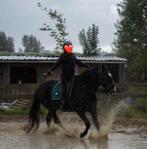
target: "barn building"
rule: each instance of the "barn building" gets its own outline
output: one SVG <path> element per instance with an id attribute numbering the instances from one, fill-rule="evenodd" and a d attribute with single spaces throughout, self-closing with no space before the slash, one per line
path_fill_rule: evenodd
<path id="1" fill-rule="evenodd" d="M 44 72 L 47 72 L 48 68 L 50 67 L 57 61 L 58 57 L 44 56 L 14 56 L 10 55 L 8 56 L 0 56 L 0 96 L 3 95 L 24 95 L 29 94 L 27 95 L 32 95 L 39 84 L 45 81 L 45 79 L 59 79 L 59 75 L 60 71 L 58 68 L 52 75 L 47 78 L 44 78 L 43 75 Z M 126 78 L 126 69 L 126 64 L 127 60 L 123 58 L 112 56 L 102 56 L 98 57 L 77 57 L 84 63 L 86 63 L 92 66 L 99 65 L 100 67 L 103 65 L 107 66 L 108 70 L 111 71 L 112 74 L 116 83 L 120 85 L 121 85 L 125 82 Z M 80 73 L 85 69 L 80 67 L 76 66 L 76 75 L 80 74 Z"/>

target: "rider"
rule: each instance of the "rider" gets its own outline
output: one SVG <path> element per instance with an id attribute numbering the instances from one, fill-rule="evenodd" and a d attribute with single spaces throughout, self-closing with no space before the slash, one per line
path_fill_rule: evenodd
<path id="1" fill-rule="evenodd" d="M 76 57 L 72 52 L 73 48 L 73 46 L 71 42 L 70 41 L 66 41 L 65 43 L 64 41 L 63 48 L 64 52 L 62 53 L 56 63 L 49 69 L 47 74 L 50 75 L 52 72 L 53 71 L 59 66 L 61 67 L 61 76 L 60 76 L 62 88 L 62 98 L 63 96 L 61 108 L 63 109 L 67 108 L 66 105 L 67 107 L 67 102 L 65 102 L 69 99 L 68 98 L 66 94 L 67 90 L 67 86 L 70 85 L 73 79 L 75 71 L 75 64 L 79 64 L 77 65 L 88 68 L 88 65 L 87 65 L 83 63 L 79 60 Z"/>

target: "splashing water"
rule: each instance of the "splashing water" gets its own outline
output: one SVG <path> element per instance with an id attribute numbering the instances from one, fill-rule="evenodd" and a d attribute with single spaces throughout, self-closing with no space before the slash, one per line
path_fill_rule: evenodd
<path id="1" fill-rule="evenodd" d="M 118 103 L 112 104 L 112 102 L 108 103 L 107 101 L 104 101 L 100 104 L 103 104 L 104 106 L 100 106 L 103 108 L 98 110 L 100 110 L 98 113 L 100 124 L 100 129 L 98 132 L 95 127 L 93 127 L 89 130 L 89 134 L 85 137 L 91 139 L 106 139 L 110 130 L 115 119 L 116 114 L 118 113 L 121 108 L 126 107 L 126 104 L 124 100 L 123 100 Z M 54 135 L 60 137 L 75 138 L 79 138 L 79 135 L 85 126 L 84 127 L 83 123 L 76 114 L 68 113 L 64 113 L 66 114 L 61 114 L 60 117 L 62 119 L 64 119 L 64 126 L 62 127 L 60 127 L 56 125 L 51 126 L 48 130 L 47 130 L 43 132 L 51 135 Z M 105 102 L 107 105 L 104 105 Z M 99 105 L 98 104 L 98 107 L 99 109 Z M 89 116 L 88 118 L 90 118 Z"/>
<path id="2" fill-rule="evenodd" d="M 112 125 L 115 119 L 115 117 L 121 108 L 126 107 L 127 105 L 125 101 L 123 100 L 122 99 L 119 103 L 115 104 L 110 103 L 112 104 L 111 105 L 107 104 L 108 107 L 109 105 L 109 109 L 108 109 L 104 107 L 103 108 L 107 111 L 103 112 L 105 111 L 101 112 L 102 115 L 100 119 L 100 130 L 98 132 L 94 131 L 91 132 L 89 136 L 89 138 L 95 139 L 100 138 L 107 138 L 108 136 L 108 134 L 110 130 L 112 127 Z"/>
<path id="3" fill-rule="evenodd" d="M 44 131 L 44 134 L 48 134 L 57 136 L 58 137 L 74 138 L 79 138 L 79 135 L 82 129 L 82 125 L 83 127 L 82 123 L 81 125 L 77 125 L 77 123 L 72 121 L 72 119 L 70 123 L 66 123 L 65 122 L 64 127 L 60 127 L 56 125 L 54 125 L 47 130 Z M 74 123 L 74 128 L 73 126 Z"/>
<path id="4" fill-rule="evenodd" d="M 113 102 L 111 98 L 110 100 L 110 97 L 104 97 L 103 95 L 103 99 L 99 100 L 98 101 L 97 110 L 98 108 L 98 119 L 100 123 L 100 129 L 98 132 L 95 127 L 93 127 L 89 130 L 89 134 L 85 137 L 87 138 L 92 139 L 106 139 L 114 121 L 116 116 L 120 109 L 125 108 L 127 105 L 125 101 L 126 100 L 119 100 L 119 102 L 118 103 L 118 99 Z M 59 116 L 64 123 L 63 122 L 64 126 L 62 127 L 60 127 L 56 125 L 51 126 L 48 130 L 44 131 L 45 133 L 58 136 L 61 137 L 61 136 L 69 138 L 79 138 L 79 135 L 85 127 L 83 121 L 76 115 L 78 114 L 70 113 L 64 113 L 66 114 L 59 113 L 60 116 Z M 88 118 L 91 122 L 90 116 Z"/>

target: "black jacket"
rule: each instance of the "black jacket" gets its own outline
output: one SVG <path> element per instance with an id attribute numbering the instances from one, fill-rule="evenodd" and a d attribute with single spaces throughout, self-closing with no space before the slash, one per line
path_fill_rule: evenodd
<path id="1" fill-rule="evenodd" d="M 78 60 L 74 54 L 72 53 L 69 54 L 65 52 L 62 54 L 61 54 L 58 60 L 53 66 L 53 68 L 52 66 L 50 70 L 49 68 L 49 72 L 50 72 L 54 71 L 59 65 L 61 68 L 61 78 L 63 78 L 67 80 L 68 81 L 69 81 L 73 78 L 75 71 L 75 64 L 78 64 L 80 66 L 89 68 L 87 67 L 89 66 L 83 63 L 79 60 Z"/>

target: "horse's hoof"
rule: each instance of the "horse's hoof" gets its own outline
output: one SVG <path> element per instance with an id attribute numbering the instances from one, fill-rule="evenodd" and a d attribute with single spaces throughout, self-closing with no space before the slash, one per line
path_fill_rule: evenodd
<path id="1" fill-rule="evenodd" d="M 100 130 L 100 126 L 98 126 L 97 128 L 98 132 Z"/>
<path id="2" fill-rule="evenodd" d="M 27 130 L 27 126 L 24 126 L 23 129 L 25 132 Z"/>
<path id="3" fill-rule="evenodd" d="M 56 119 L 57 120 L 54 120 L 56 124 L 60 124 L 61 123 L 60 120 Z"/>
<path id="4" fill-rule="evenodd" d="M 80 138 L 82 138 L 88 133 L 84 133 L 84 132 L 80 134 Z"/>

